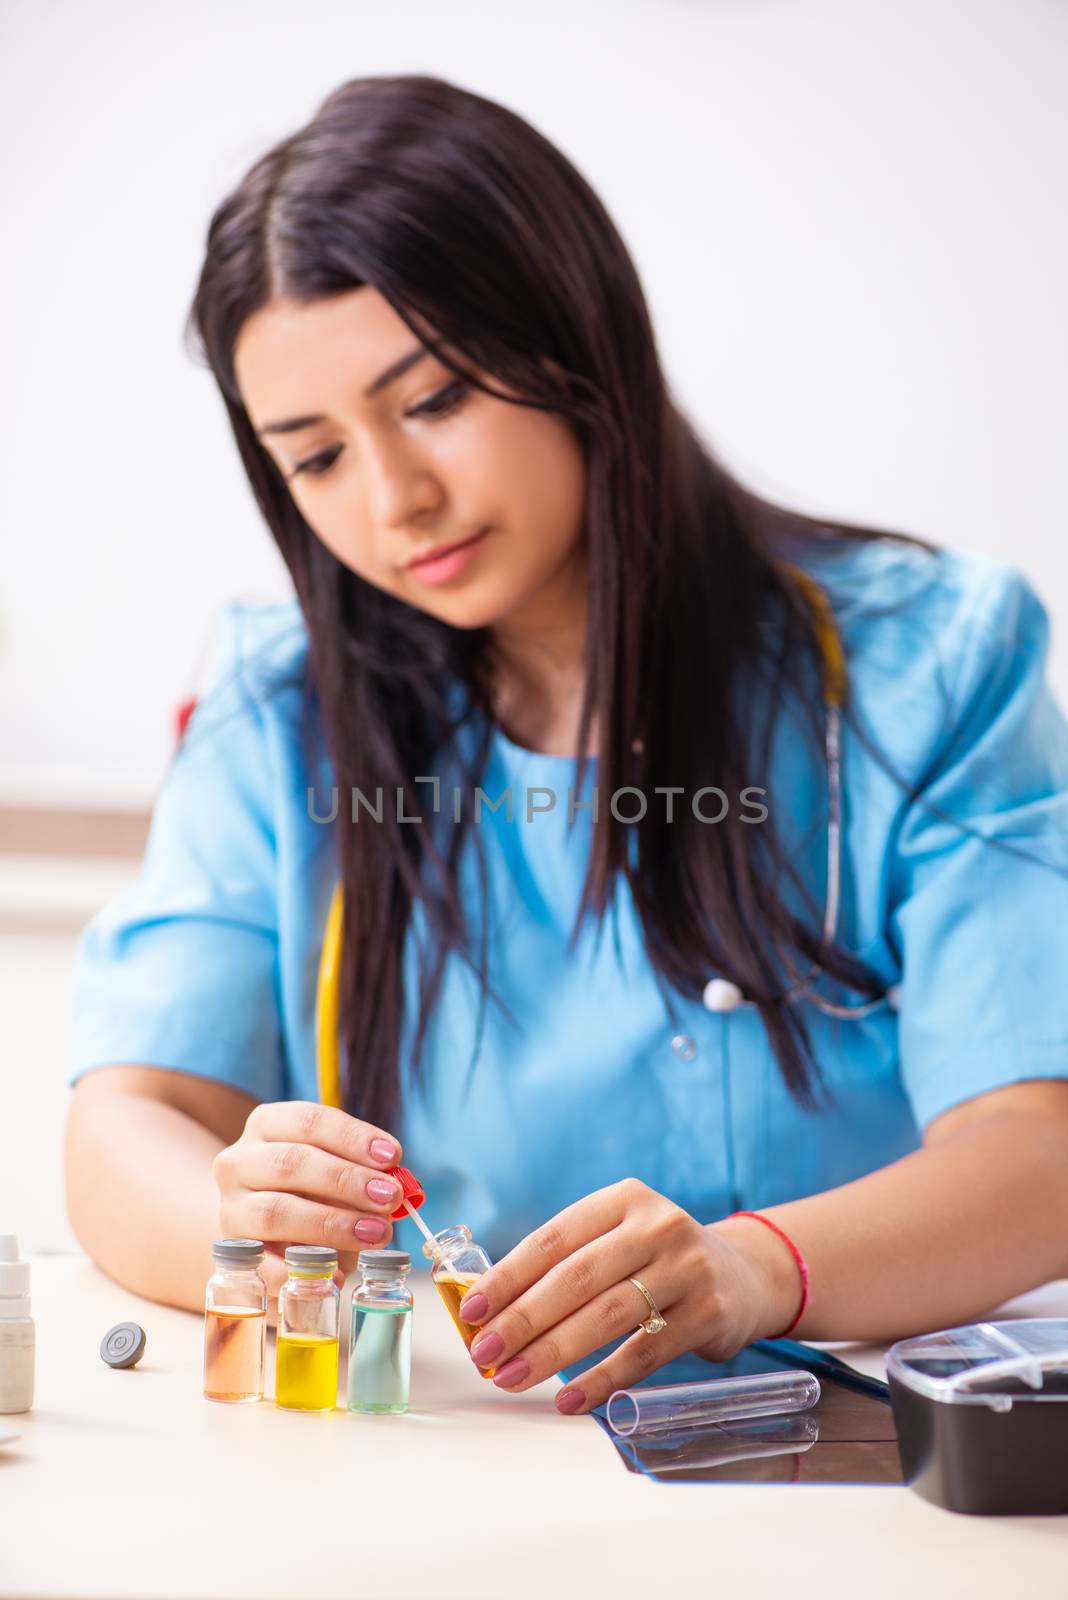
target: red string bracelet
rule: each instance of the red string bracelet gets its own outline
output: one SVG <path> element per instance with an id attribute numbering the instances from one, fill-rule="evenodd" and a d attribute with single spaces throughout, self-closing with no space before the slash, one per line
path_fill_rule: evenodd
<path id="1" fill-rule="evenodd" d="M 796 1328 L 807 1308 L 810 1299 L 809 1282 L 809 1270 L 806 1260 L 788 1235 L 772 1221 L 759 1213 L 752 1211 L 738 1211 L 730 1215 L 734 1217 L 748 1217 L 761 1222 L 775 1233 L 788 1247 L 797 1265 L 800 1274 L 802 1289 L 801 1298 L 798 1310 L 792 1322 L 781 1334 L 769 1336 L 775 1338 L 785 1338 Z"/>

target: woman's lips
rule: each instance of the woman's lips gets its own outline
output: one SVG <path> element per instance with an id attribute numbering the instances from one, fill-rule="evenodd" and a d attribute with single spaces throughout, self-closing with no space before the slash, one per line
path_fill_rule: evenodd
<path id="1" fill-rule="evenodd" d="M 421 559 L 409 564 L 405 570 L 422 583 L 432 586 L 437 586 L 450 580 L 464 571 L 476 555 L 489 530 L 484 528 L 479 534 L 459 545 L 454 546 L 435 557 Z"/>

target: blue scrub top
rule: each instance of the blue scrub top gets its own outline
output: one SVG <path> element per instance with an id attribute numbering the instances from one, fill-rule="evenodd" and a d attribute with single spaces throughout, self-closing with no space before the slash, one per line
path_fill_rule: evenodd
<path id="1" fill-rule="evenodd" d="M 573 954 L 567 952 L 593 825 L 586 811 L 569 835 L 566 798 L 574 761 L 523 750 L 497 730 L 482 785 L 492 798 L 512 785 L 515 812 L 484 812 L 480 827 L 490 889 L 490 980 L 511 1014 L 488 1004 L 478 1064 L 471 1074 L 479 985 L 459 959 L 450 959 L 417 1084 L 405 1069 L 404 1111 L 395 1132 L 428 1193 L 424 1216 L 434 1229 L 463 1219 L 495 1257 L 569 1202 L 625 1176 L 637 1176 L 703 1221 L 808 1195 L 865 1175 L 918 1147 L 924 1124 L 955 1103 L 1020 1079 L 1068 1076 L 1068 729 L 1043 675 L 1049 629 L 1045 611 L 1019 572 L 994 560 L 882 541 L 816 550 L 802 564 L 828 588 L 844 640 L 856 713 L 918 798 L 913 800 L 847 728 L 843 738 L 844 846 L 842 938 L 901 992 L 898 1013 L 884 1006 L 865 1021 L 835 1021 L 805 1005 L 831 1101 L 808 1113 L 786 1092 L 755 1008 L 720 1015 L 661 989 L 652 976 L 626 884 L 601 935 L 588 923 Z M 334 829 L 309 814 L 329 815 L 330 762 L 310 731 L 300 684 L 308 649 L 296 602 L 228 608 L 226 659 L 161 784 L 141 873 L 84 930 L 76 965 L 68 1063 L 71 1081 L 98 1066 L 135 1062 L 215 1078 L 262 1100 L 318 1099 L 314 1034 L 317 963 L 336 869 Z M 774 749 L 766 803 L 823 894 L 827 772 L 798 718 L 786 715 Z M 524 789 L 549 786 L 561 802 L 527 822 Z M 470 851 L 462 869 L 473 920 L 478 906 Z"/>

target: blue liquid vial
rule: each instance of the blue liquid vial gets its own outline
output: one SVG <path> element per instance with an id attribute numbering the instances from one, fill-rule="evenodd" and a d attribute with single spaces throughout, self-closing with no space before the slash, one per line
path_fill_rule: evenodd
<path id="1" fill-rule="evenodd" d="M 405 1283 L 411 1264 L 408 1252 L 391 1249 L 361 1250 L 357 1266 L 363 1278 L 352 1296 L 347 1409 L 364 1413 L 402 1413 L 408 1408 L 410 1385 L 412 1308 L 412 1295 Z"/>

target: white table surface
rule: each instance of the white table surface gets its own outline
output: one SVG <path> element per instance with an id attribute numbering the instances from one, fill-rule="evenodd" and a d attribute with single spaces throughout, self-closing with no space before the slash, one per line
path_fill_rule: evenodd
<path id="1" fill-rule="evenodd" d="M 509 1398 L 478 1377 L 430 1284 L 417 1282 L 412 1411 L 400 1417 L 298 1415 L 261 1406 L 225 1407 L 201 1399 L 202 1319 L 138 1299 L 77 1257 L 41 1257 L 32 1264 L 39 1372 L 33 1413 L 0 1419 L 22 1435 L 0 1452 L 0 1595 L 24 1597 L 176 1597 L 431 1600 L 548 1597 L 732 1596 L 732 1600 L 903 1597 L 976 1600 L 1012 1593 L 1028 1600 L 1068 1596 L 1068 1518 L 966 1518 L 936 1509 L 905 1488 L 878 1486 L 663 1484 L 628 1473 L 595 1421 L 557 1416 L 550 1386 Z M 136 1370 L 113 1371 L 98 1356 L 101 1335 L 120 1320 L 136 1320 L 147 1330 L 147 1351 Z M 1012 1303 L 1017 1315 L 1068 1312 L 1068 1283 Z M 865 1370 L 880 1370 L 878 1351 L 854 1352 Z"/>

